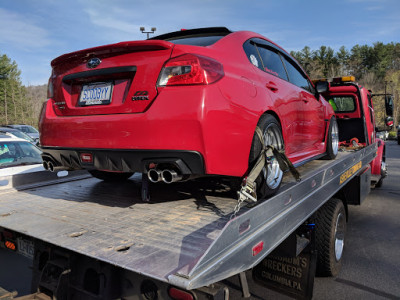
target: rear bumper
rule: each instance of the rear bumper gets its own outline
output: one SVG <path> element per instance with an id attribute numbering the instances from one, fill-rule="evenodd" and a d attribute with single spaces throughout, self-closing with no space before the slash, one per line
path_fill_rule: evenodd
<path id="1" fill-rule="evenodd" d="M 131 162 L 129 168 L 138 171 L 143 169 L 142 161 L 152 157 L 153 153 L 163 153 L 156 156 L 170 158 L 172 153 L 179 153 L 175 157 L 179 158 L 187 164 L 192 174 L 201 174 L 233 176 L 243 176 L 248 169 L 248 159 L 255 127 L 260 117 L 254 112 L 249 111 L 238 105 L 234 105 L 223 96 L 217 85 L 211 85 L 206 88 L 201 86 L 179 87 L 173 87 L 163 90 L 147 111 L 134 114 L 128 113 L 101 115 L 73 116 L 57 116 L 54 109 L 54 100 L 50 99 L 42 111 L 39 125 L 40 133 L 40 142 L 44 152 L 54 156 L 57 162 L 64 165 L 60 153 L 66 150 L 79 153 L 71 156 L 78 162 L 77 158 L 80 151 L 93 150 L 101 162 L 94 165 L 93 169 L 113 170 L 114 167 L 107 167 L 107 157 L 114 157 L 110 160 L 118 164 L 117 170 L 121 170 L 123 161 Z M 197 153 L 196 156 L 202 158 L 188 159 L 179 155 L 183 153 Z M 73 160 L 69 159 L 73 169 L 83 166 L 74 166 Z M 120 155 L 130 157 L 122 160 Z M 190 161 L 202 161 L 194 164 Z M 69 158 L 70 154 L 66 153 L 65 157 Z"/>
<path id="2" fill-rule="evenodd" d="M 148 150 L 118 150 L 86 149 L 55 148 L 49 147 L 42 147 L 43 154 L 42 155 L 44 161 L 51 161 L 57 167 L 63 167 L 70 170 L 90 169 L 105 170 L 117 172 L 138 172 L 143 173 L 148 171 L 149 164 L 154 164 L 158 165 L 163 164 L 175 166 L 183 175 L 205 175 L 204 161 L 202 155 L 195 151 Z M 91 154 L 94 160 L 90 163 L 81 160 L 81 154 Z"/>

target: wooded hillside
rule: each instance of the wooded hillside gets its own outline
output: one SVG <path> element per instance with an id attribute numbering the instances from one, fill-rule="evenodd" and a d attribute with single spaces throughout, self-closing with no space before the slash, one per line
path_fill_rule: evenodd
<path id="1" fill-rule="evenodd" d="M 395 126 L 399 124 L 400 100 L 400 43 L 393 43 L 385 44 L 378 42 L 372 46 L 364 45 L 355 45 L 351 50 L 347 50 L 343 45 L 338 51 L 334 51 L 331 47 L 322 46 L 318 49 L 314 50 L 307 46 L 300 51 L 292 51 L 291 55 L 295 57 L 312 79 L 337 77 L 341 76 L 352 75 L 356 77 L 357 82 L 369 89 L 374 93 L 381 94 L 385 92 L 393 94 L 395 106 L 394 111 L 394 116 Z M 385 117 L 384 110 L 384 97 L 378 96 L 373 98 L 374 108 L 375 108 L 377 125 L 383 126 Z"/>
<path id="2" fill-rule="evenodd" d="M 19 70 L 16 62 L 11 60 L 8 56 L 3 54 L 4 55 L 0 55 L 0 125 L 15 124 L 28 124 L 37 127 L 38 119 L 43 102 L 46 100 L 47 89 L 46 85 L 26 87 L 22 85 L 20 78 L 21 71 Z"/>

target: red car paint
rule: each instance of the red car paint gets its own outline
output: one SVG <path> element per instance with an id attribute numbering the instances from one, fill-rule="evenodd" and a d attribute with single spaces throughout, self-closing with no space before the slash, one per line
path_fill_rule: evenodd
<path id="1" fill-rule="evenodd" d="M 262 36 L 252 32 L 242 31 L 228 34 L 209 46 L 182 45 L 162 40 L 151 40 L 119 43 L 79 51 L 61 56 L 52 61 L 53 71 L 50 80 L 50 97 L 43 109 L 39 124 L 41 145 L 45 154 L 51 152 L 52 157 L 60 148 L 78 152 L 97 149 L 133 151 L 138 150 L 164 150 L 193 151 L 202 157 L 204 164 L 204 174 L 213 174 L 233 176 L 242 176 L 247 172 L 250 149 L 257 122 L 265 112 L 274 115 L 281 124 L 286 153 L 294 165 L 325 154 L 329 121 L 335 112 L 322 96 L 310 92 L 259 68 L 250 62 L 243 48 L 244 43 L 250 39 L 258 38 L 272 45 L 290 59 L 289 54 Z M 157 86 L 160 74 L 171 59 L 188 54 L 204 57 L 208 63 L 221 67 L 222 76 L 216 76 L 217 80 L 209 84 L 166 86 Z M 81 106 L 77 105 L 83 83 L 113 81 L 112 102 L 106 105 Z M 95 69 L 88 68 L 87 63 L 91 57 L 101 58 L 101 64 Z M 104 70 L 108 68 L 121 68 L 111 75 L 96 73 L 90 76 L 92 70 Z M 81 166 L 77 160 L 70 168 L 95 168 L 92 166 Z M 131 100 L 135 95 L 147 95 L 145 100 Z M 219 67 L 211 67 L 211 72 Z M 137 172 L 140 167 L 133 167 Z M 58 163 L 63 164 L 57 156 Z"/>

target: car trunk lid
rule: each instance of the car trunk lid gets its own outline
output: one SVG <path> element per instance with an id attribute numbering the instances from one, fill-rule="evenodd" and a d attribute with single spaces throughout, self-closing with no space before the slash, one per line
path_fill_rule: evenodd
<path id="1" fill-rule="evenodd" d="M 50 79 L 54 87 L 54 108 L 57 115 L 64 116 L 72 116 L 106 114 L 137 113 L 145 111 L 157 96 L 157 80 L 164 63 L 170 58 L 174 44 L 159 40 L 143 41 L 124 42 L 87 49 L 63 55 L 52 61 L 53 74 Z"/>

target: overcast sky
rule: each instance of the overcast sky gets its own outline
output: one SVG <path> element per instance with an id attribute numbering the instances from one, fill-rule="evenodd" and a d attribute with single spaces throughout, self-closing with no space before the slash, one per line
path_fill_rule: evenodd
<path id="1" fill-rule="evenodd" d="M 147 37 L 139 31 L 139 27 L 144 26 L 148 29 L 156 26 L 158 34 L 187 28 L 225 26 L 232 30 L 248 30 L 257 32 L 269 38 L 287 50 L 300 50 L 306 45 L 316 50 L 321 45 L 331 46 L 336 50 L 343 45 L 349 50 L 356 44 L 372 44 L 378 41 L 387 43 L 400 41 L 400 0 L 263 0 L 242 1 L 234 0 L 186 0 L 182 1 L 128 0 L 0 0 L 0 54 L 5 54 L 16 61 L 22 73 L 22 81 L 24 85 L 46 84 L 50 74 L 50 61 L 61 54 L 85 48 L 122 41 L 143 39 Z"/>

